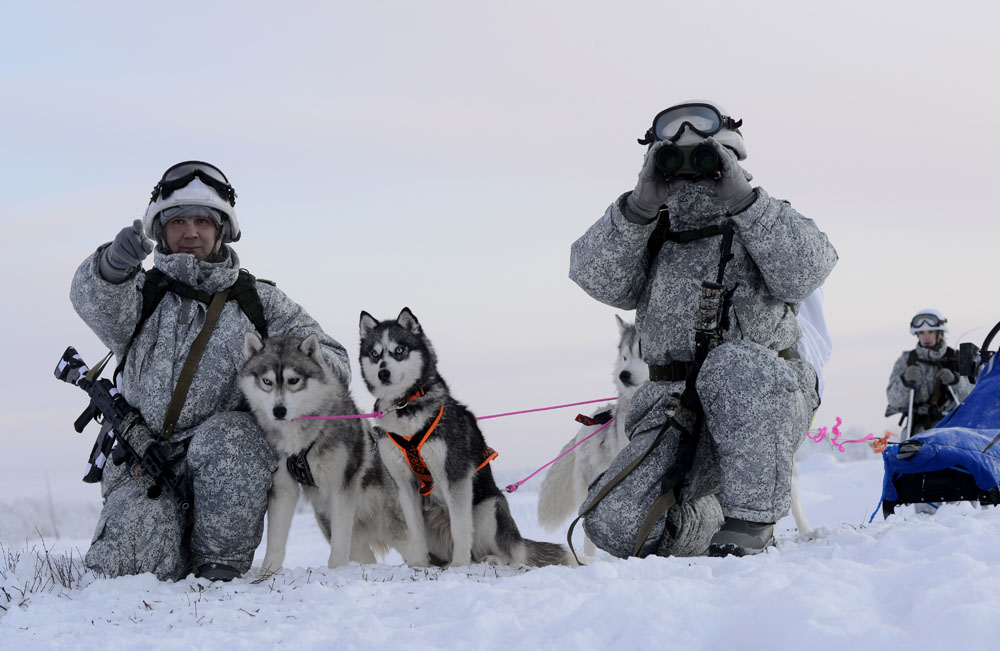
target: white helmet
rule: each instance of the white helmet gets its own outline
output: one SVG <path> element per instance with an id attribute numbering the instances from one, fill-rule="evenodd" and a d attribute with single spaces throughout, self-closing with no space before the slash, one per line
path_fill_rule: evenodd
<path id="1" fill-rule="evenodd" d="M 230 223 L 227 229 L 223 223 L 220 227 L 224 244 L 240 240 L 241 233 L 235 210 L 236 193 L 226 177 L 216 166 L 199 161 L 185 161 L 169 168 L 154 188 L 143 221 L 146 236 L 156 240 L 157 234 L 154 230 L 154 220 L 163 210 L 176 206 L 198 205 L 215 209 Z"/>
<path id="2" fill-rule="evenodd" d="M 918 332 L 939 331 L 943 333 L 948 332 L 947 321 L 938 310 L 932 309 L 920 310 L 911 320 L 910 325 L 910 333 L 915 336 Z"/>
<path id="3" fill-rule="evenodd" d="M 703 100 L 694 100 L 674 105 L 662 111 L 655 116 L 651 127 L 639 144 L 649 144 L 661 140 L 668 140 L 679 146 L 698 144 L 710 136 L 718 142 L 734 151 L 738 160 L 744 160 L 747 156 L 745 144 L 738 128 L 742 125 L 742 120 L 734 120 L 726 110 L 714 102 Z"/>

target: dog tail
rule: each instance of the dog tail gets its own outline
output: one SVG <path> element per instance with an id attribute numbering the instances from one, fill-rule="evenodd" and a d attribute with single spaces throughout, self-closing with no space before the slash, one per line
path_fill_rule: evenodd
<path id="1" fill-rule="evenodd" d="M 540 567 L 551 565 L 562 565 L 574 567 L 578 564 L 566 546 L 560 544 L 523 539 L 524 564 L 529 566 Z"/>
<path id="2" fill-rule="evenodd" d="M 496 529 L 495 542 L 495 552 L 499 552 L 505 563 L 541 567 L 551 565 L 563 565 L 574 567 L 578 565 L 572 554 L 566 546 L 560 544 L 530 540 L 522 537 L 512 516 L 506 500 L 501 494 L 495 502 Z"/>
<path id="3" fill-rule="evenodd" d="M 579 506 L 576 500 L 574 484 L 575 451 L 565 453 L 575 442 L 575 438 L 565 445 L 560 453 L 565 455 L 560 458 L 548 469 L 540 487 L 537 510 L 539 524 L 547 531 L 553 531 L 574 514 Z"/>

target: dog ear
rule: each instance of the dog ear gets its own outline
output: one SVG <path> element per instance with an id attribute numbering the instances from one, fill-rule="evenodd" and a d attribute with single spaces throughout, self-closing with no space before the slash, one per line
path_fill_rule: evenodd
<path id="1" fill-rule="evenodd" d="M 619 315 L 615 314 L 615 318 L 618 326 L 619 331 L 619 335 L 623 335 L 626 330 L 627 326 L 623 319 Z"/>
<path id="2" fill-rule="evenodd" d="M 248 360 L 264 348 L 264 343 L 255 331 L 246 331 L 244 334 L 243 347 L 244 361 Z"/>
<path id="3" fill-rule="evenodd" d="M 360 328 L 360 334 L 362 338 L 366 336 L 377 326 L 378 322 L 374 317 L 365 311 L 362 311 L 360 317 L 359 330 Z"/>
<path id="4" fill-rule="evenodd" d="M 312 333 L 303 340 L 299 346 L 300 351 L 315 361 L 321 366 L 325 366 L 326 362 L 322 354 L 321 346 L 317 333 Z"/>
<path id="5" fill-rule="evenodd" d="M 398 325 L 415 334 L 421 334 L 421 327 L 417 319 L 413 314 L 408 307 L 404 307 L 397 318 Z"/>

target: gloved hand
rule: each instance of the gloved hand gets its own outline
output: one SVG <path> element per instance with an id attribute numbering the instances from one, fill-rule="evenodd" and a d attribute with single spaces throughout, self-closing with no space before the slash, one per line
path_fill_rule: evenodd
<path id="1" fill-rule="evenodd" d="M 130 227 L 123 228 L 109 247 L 105 249 L 99 263 L 99 270 L 102 277 L 106 280 L 115 284 L 123 282 L 134 273 L 136 269 L 154 248 L 153 242 L 144 236 L 142 220 L 136 219 Z"/>
<path id="2" fill-rule="evenodd" d="M 954 372 L 946 368 L 941 368 L 936 372 L 936 377 L 943 385 L 951 385 L 957 382 L 958 378 Z"/>
<path id="3" fill-rule="evenodd" d="M 668 181 L 656 167 L 655 162 L 656 153 L 669 142 L 665 141 L 658 141 L 647 151 L 635 188 L 627 197 L 625 203 L 625 216 L 630 221 L 641 224 L 648 224 L 656 217 L 660 208 L 665 202 L 668 196 L 674 193 L 681 184 L 688 182 L 677 179 Z"/>
<path id="4" fill-rule="evenodd" d="M 705 179 L 697 182 L 712 190 L 726 205 L 730 215 L 735 215 L 745 210 L 755 201 L 757 196 L 735 154 L 709 136 L 704 142 L 712 147 L 720 157 L 721 165 L 721 176 L 717 179 Z"/>
<path id="5" fill-rule="evenodd" d="M 908 386 L 920 379 L 921 375 L 920 368 L 916 365 L 911 365 L 906 368 L 903 374 L 904 381 Z"/>

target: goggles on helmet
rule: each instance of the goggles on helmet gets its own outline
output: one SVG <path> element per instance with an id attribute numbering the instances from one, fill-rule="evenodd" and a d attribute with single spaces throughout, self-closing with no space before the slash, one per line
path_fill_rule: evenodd
<path id="1" fill-rule="evenodd" d="M 647 131 L 644 138 L 639 140 L 639 144 L 648 144 L 658 141 L 676 141 L 686 128 L 703 137 L 709 137 L 724 129 L 737 130 L 742 124 L 742 120 L 735 120 L 728 116 L 723 115 L 711 104 L 697 102 L 678 105 L 666 109 L 655 116 L 652 127 Z"/>
<path id="2" fill-rule="evenodd" d="M 210 164 L 199 161 L 186 161 L 175 165 L 169 168 L 154 188 L 151 195 L 150 204 L 159 199 L 168 199 L 173 192 L 188 185 L 193 179 L 197 178 L 217 193 L 222 200 L 234 207 L 237 194 L 222 171 Z"/>
<path id="3" fill-rule="evenodd" d="M 939 328 L 947 322 L 947 319 L 943 319 L 933 314 L 922 313 L 917 315 L 911 320 L 910 325 L 911 330 L 915 332 L 924 329 L 935 328 Z"/>

